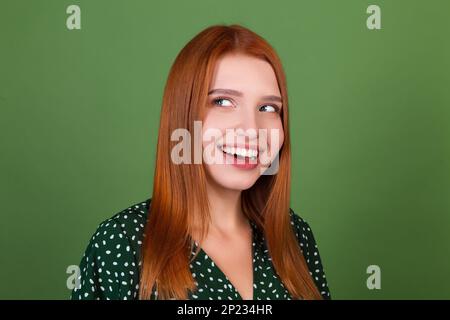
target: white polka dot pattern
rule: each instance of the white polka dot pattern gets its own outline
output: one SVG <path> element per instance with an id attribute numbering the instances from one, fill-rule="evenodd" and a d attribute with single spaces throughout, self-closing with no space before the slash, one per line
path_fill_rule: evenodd
<path id="1" fill-rule="evenodd" d="M 101 223 L 91 238 L 80 263 L 80 287 L 72 290 L 71 299 L 104 299 L 108 300 L 123 299 L 137 299 L 139 290 L 140 249 L 142 244 L 142 238 L 148 210 L 150 203 L 150 199 L 143 202 L 133 205 Z M 194 292 L 189 293 L 189 299 L 196 300 L 242 300 L 240 294 L 225 275 L 201 248 L 199 253 L 190 264 L 190 268 L 197 287 Z M 254 300 L 262 300 L 281 299 L 288 300 L 293 299 L 276 273 L 269 255 L 264 237 L 258 230 L 255 224 L 251 222 L 253 233 L 252 253 L 253 257 L 253 278 Z M 307 222 L 290 210 L 291 223 L 312 276 L 324 299 L 331 299 L 325 275 L 319 253 L 311 230 Z M 157 299 L 157 291 L 153 290 L 150 299 Z M 193 258 L 197 244 L 196 242 L 190 257 Z"/>

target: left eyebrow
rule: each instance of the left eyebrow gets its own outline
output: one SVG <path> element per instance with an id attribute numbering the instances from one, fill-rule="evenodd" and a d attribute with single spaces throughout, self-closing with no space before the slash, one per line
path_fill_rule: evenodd
<path id="1" fill-rule="evenodd" d="M 230 89 L 213 89 L 208 92 L 208 95 L 215 93 L 225 94 L 232 95 L 236 96 L 241 97 L 244 95 L 242 92 L 236 90 Z M 274 95 L 269 95 L 261 97 L 264 100 L 272 101 L 274 102 L 278 102 L 282 103 L 282 101 L 281 97 Z"/>

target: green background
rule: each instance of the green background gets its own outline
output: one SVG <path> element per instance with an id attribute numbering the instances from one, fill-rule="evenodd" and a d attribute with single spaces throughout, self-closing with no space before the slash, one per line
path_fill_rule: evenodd
<path id="1" fill-rule="evenodd" d="M 240 23 L 265 37 L 278 51 L 287 73 L 293 146 L 292 208 L 309 222 L 317 240 L 333 298 L 342 299 L 450 298 L 450 58 L 450 1 L 332 1 L 214 1 L 210 0 L 174 1 L 64 1 L 58 0 L 32 1 L 2 0 L 0 7 L 0 126 L 1 130 L 0 229 L 0 298 L 67 299 L 70 293 L 66 286 L 66 266 L 78 264 L 90 237 L 99 223 L 125 208 L 150 197 L 162 93 L 170 66 L 180 49 L 195 35 L 209 25 L 220 23 Z M 81 8 L 81 30 L 66 29 L 66 7 L 77 3 Z M 367 30 L 368 4 L 381 6 L 382 30 Z M 366 268 L 373 264 L 381 267 L 381 290 L 368 290 Z"/>

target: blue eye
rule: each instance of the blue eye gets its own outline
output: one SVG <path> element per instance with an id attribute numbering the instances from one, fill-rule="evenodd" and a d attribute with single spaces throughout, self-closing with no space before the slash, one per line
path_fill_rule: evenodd
<path id="1" fill-rule="evenodd" d="M 264 105 L 259 108 L 259 111 L 268 112 L 277 112 L 279 111 L 279 107 L 270 105 Z"/>
<path id="2" fill-rule="evenodd" d="M 233 103 L 232 105 L 231 100 L 223 98 L 217 98 L 213 100 L 213 104 L 223 107 L 233 106 Z M 220 103 L 222 101 L 227 101 L 231 103 L 231 105 L 224 105 Z"/>

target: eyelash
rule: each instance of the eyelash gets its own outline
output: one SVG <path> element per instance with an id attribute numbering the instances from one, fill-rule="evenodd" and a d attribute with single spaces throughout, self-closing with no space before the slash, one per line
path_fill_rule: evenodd
<path id="1" fill-rule="evenodd" d="M 234 101 L 232 99 L 224 97 L 217 97 L 212 100 L 213 104 L 216 105 L 218 100 L 228 100 L 234 104 Z M 261 105 L 264 106 L 272 106 L 275 110 L 274 114 L 275 113 L 280 113 L 280 109 L 282 109 L 278 106 L 273 104 L 269 104 L 265 105 Z"/>

